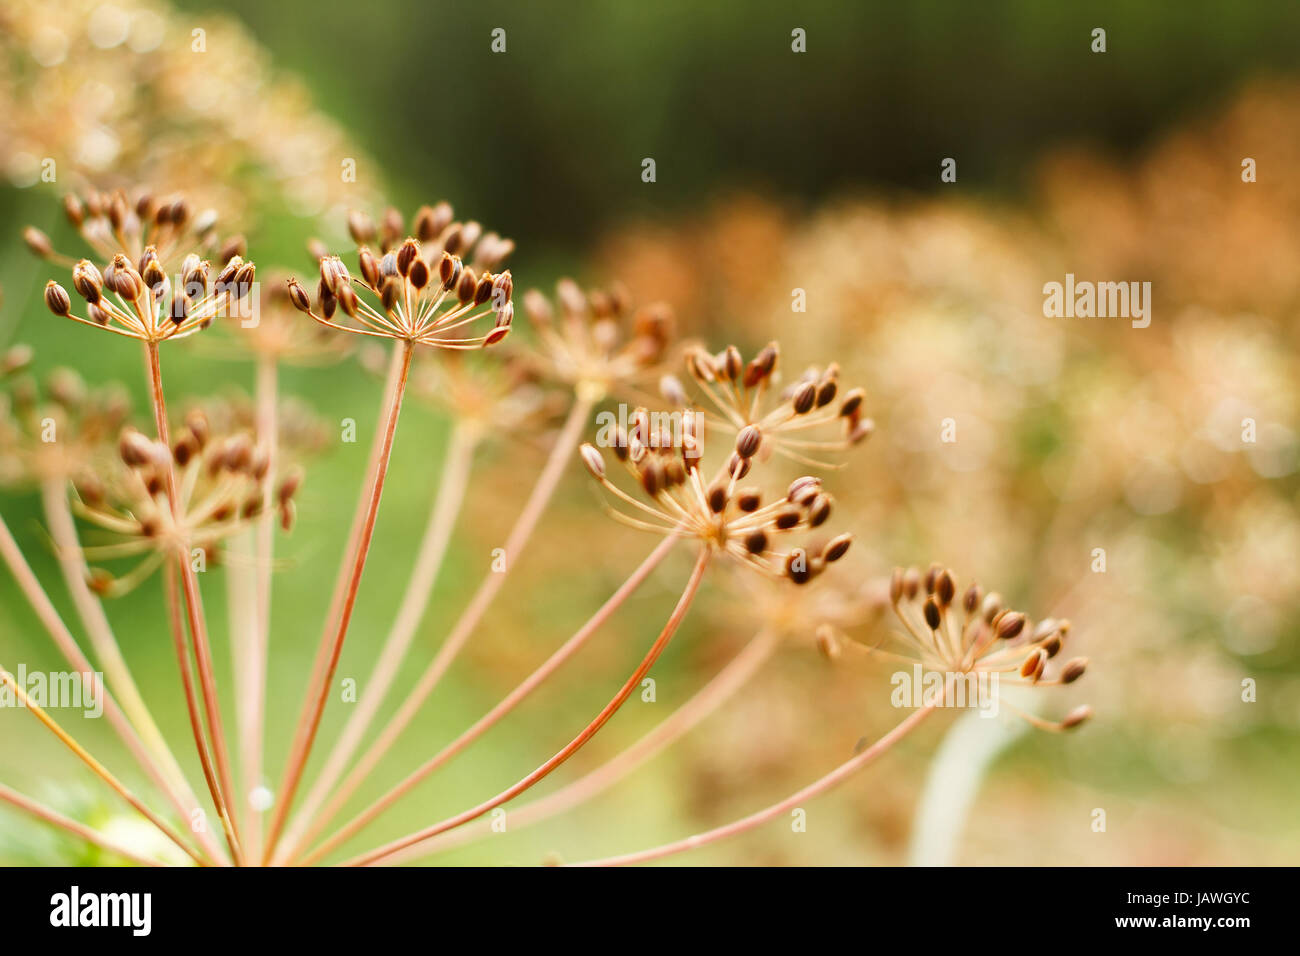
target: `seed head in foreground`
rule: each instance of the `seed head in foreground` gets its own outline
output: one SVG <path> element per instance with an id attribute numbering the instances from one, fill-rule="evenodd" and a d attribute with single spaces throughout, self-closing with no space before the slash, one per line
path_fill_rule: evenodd
<path id="1" fill-rule="evenodd" d="M 809 369 L 794 383 L 776 393 L 775 387 L 779 377 L 780 346 L 772 341 L 747 362 L 734 344 L 715 355 L 697 347 L 687 352 L 687 367 L 690 375 L 722 417 L 718 427 L 736 434 L 736 451 L 744 457 L 777 454 L 810 467 L 837 467 L 811 456 L 824 451 L 843 451 L 867 438 L 875 428 L 872 420 L 863 416 L 864 391 L 859 387 L 841 394 L 838 364 Z M 826 432 L 839 432 L 839 437 L 825 438 Z"/>
<path id="2" fill-rule="evenodd" d="M 266 453 L 247 432 L 214 436 L 206 415 L 195 409 L 177 431 L 170 449 L 130 427 L 123 430 L 118 441 L 120 465 L 113 472 L 75 482 L 74 510 L 82 519 L 114 535 L 116 542 L 82 549 L 89 560 L 142 557 L 131 571 L 117 578 L 100 568 L 91 572 L 91 585 L 103 594 L 116 595 L 135 587 L 165 560 L 178 554 L 188 561 L 196 548 L 212 561 L 221 542 L 243 530 L 263 510 L 265 484 L 271 480 Z M 271 499 L 286 532 L 294 521 L 294 498 L 303 477 L 294 469 L 282 477 Z M 181 500 L 180 515 L 174 515 L 167 498 L 166 476 L 168 467 L 174 467 Z"/>
<path id="3" fill-rule="evenodd" d="M 404 240 L 404 222 L 397 210 L 387 210 L 379 228 L 365 215 L 354 212 L 349 219 L 349 231 L 358 245 L 357 262 L 360 276 L 352 276 L 341 258 L 314 244 L 313 252 L 319 256 L 320 272 L 315 305 L 303 283 L 290 278 L 287 291 L 294 306 L 328 328 L 378 338 L 387 338 L 444 349 L 475 349 L 496 344 L 508 335 L 513 318 L 513 282 L 510 272 L 490 272 L 513 248 L 513 243 L 493 234 L 483 235 L 479 224 L 454 222 L 450 205 L 421 208 Z M 465 335 L 464 330 L 483 319 L 493 319 L 491 328 L 480 335 Z M 461 255 L 472 255 L 472 264 L 466 264 Z M 341 322 L 340 311 L 351 322 Z"/>
<path id="4" fill-rule="evenodd" d="M 704 477 L 700 466 L 701 436 L 694 422 L 687 425 L 688 440 L 674 445 L 663 432 L 648 430 L 645 410 L 637 410 L 631 434 L 621 437 L 614 450 L 617 460 L 638 485 L 640 498 L 622 490 L 607 476 L 604 457 L 592 444 L 581 445 L 580 453 L 586 468 L 605 490 L 635 510 L 633 515 L 611 508 L 611 516 L 632 527 L 661 534 L 695 538 L 740 563 L 767 576 L 805 584 L 847 553 L 853 538 L 848 534 L 839 534 L 823 544 L 782 548 L 777 545 L 785 537 L 820 527 L 829 519 L 834 502 L 817 477 L 807 476 L 794 480 L 783 495 L 767 496 L 757 485 L 741 484 L 750 474 L 751 462 L 734 453 L 711 480 Z M 698 414 L 687 412 L 688 422 Z"/>
<path id="5" fill-rule="evenodd" d="M 958 593 L 953 572 L 935 564 L 923 575 L 914 568 L 894 570 L 890 586 L 890 602 L 905 631 L 895 636 L 905 649 L 905 655 L 929 670 L 951 674 L 996 674 L 999 682 L 1038 687 L 1060 687 L 1074 682 L 1084 675 L 1088 661 L 1081 657 L 1070 659 L 1057 668 L 1048 664 L 1060 654 L 1071 627 L 1069 620 L 1045 619 L 1034 624 L 1022 613 L 1006 607 L 997 592 L 986 593 L 980 585 L 972 582 L 964 592 Z M 1078 707 L 1059 722 L 1053 723 L 1022 713 L 1029 722 L 1043 729 L 1060 731 L 1076 727 L 1092 715 L 1089 707 Z"/>

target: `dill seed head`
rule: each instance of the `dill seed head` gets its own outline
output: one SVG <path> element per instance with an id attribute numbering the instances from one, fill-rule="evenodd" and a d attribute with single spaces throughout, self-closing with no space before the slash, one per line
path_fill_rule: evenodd
<path id="1" fill-rule="evenodd" d="M 806 584 L 847 553 L 853 539 L 848 533 L 835 536 L 827 543 L 812 543 L 782 551 L 773 545 L 782 536 L 814 529 L 830 516 L 832 500 L 815 477 L 800 478 L 797 484 L 816 493 L 796 504 L 788 495 L 767 496 L 771 502 L 764 507 L 762 492 L 756 488 L 737 489 L 740 472 L 734 455 L 708 480 L 701 472 L 699 455 L 688 453 L 661 431 L 650 428 L 644 408 L 633 413 L 630 434 L 618 436 L 615 458 L 640 489 L 641 498 L 620 489 L 607 474 L 603 456 L 591 443 L 582 445 L 579 453 L 590 475 L 613 496 L 633 510 L 629 513 L 611 508 L 611 515 L 629 526 L 661 534 L 694 538 L 769 577 L 782 577 L 797 584 Z M 697 414 L 685 412 L 688 421 Z"/>
<path id="2" fill-rule="evenodd" d="M 1032 626 L 1024 614 L 1004 607 L 997 593 L 986 594 L 978 584 L 970 584 L 957 604 L 955 580 L 952 572 L 935 563 L 924 576 L 915 569 L 895 569 L 890 582 L 889 601 L 904 630 L 896 636 L 911 657 L 927 669 L 950 674 L 980 673 L 998 676 L 999 680 L 1042 687 L 1067 685 L 1081 679 L 1088 665 L 1085 658 L 1071 659 L 1054 678 L 1044 678 L 1051 659 L 1059 651 L 1070 630 L 1070 622 L 1048 618 Z M 1029 717 L 1031 723 L 1051 729 L 1064 729 L 1082 722 L 1081 718 L 1052 725 Z"/>
<path id="3" fill-rule="evenodd" d="M 189 252 L 219 253 L 222 266 L 235 255 L 245 255 L 242 237 L 217 241 L 217 213 L 211 209 L 195 213 L 185 197 L 175 196 L 157 199 L 148 190 L 136 189 L 129 194 L 125 189 L 106 192 L 90 191 L 66 194 L 63 203 L 65 216 L 95 257 L 105 263 L 119 253 L 137 264 L 151 248 L 163 272 L 169 274 L 179 271 L 181 261 Z M 23 232 L 24 242 L 32 252 L 43 259 L 71 265 L 73 258 L 57 252 L 44 232 L 29 226 Z"/>
<path id="4" fill-rule="evenodd" d="M 513 281 L 509 272 L 492 272 L 513 249 L 513 242 L 491 233 L 485 235 L 477 222 L 452 222 L 451 207 L 443 203 L 436 207 L 423 207 L 415 216 L 410 234 L 399 211 L 387 209 L 378 226 L 362 212 L 352 212 L 347 227 L 357 246 L 358 277 L 351 275 L 340 256 L 320 255 L 315 307 L 304 283 L 290 278 L 287 297 L 294 306 L 328 328 L 376 338 L 390 338 L 443 349 L 464 350 L 499 344 L 509 333 L 514 316 Z M 492 321 L 490 328 L 475 336 L 463 331 L 486 318 Z M 351 322 L 338 321 L 340 310 Z"/>
<path id="5" fill-rule="evenodd" d="M 119 385 L 89 388 L 76 371 L 59 367 L 49 372 L 39 384 L 24 372 L 33 359 L 33 351 L 27 346 L 14 346 L 0 355 L 0 486 L 25 487 L 51 482 L 86 479 L 114 455 L 115 438 L 130 413 L 129 397 Z"/>
<path id="6" fill-rule="evenodd" d="M 268 493 L 286 531 L 293 523 L 295 498 L 302 475 L 293 469 L 273 488 L 268 456 L 247 431 L 224 433 L 213 429 L 205 413 L 195 408 L 175 430 L 171 449 L 127 426 L 118 437 L 118 467 L 103 469 L 90 480 L 75 483 L 74 511 L 83 520 L 113 535 L 114 543 L 82 549 L 88 559 L 138 558 L 137 564 L 120 577 L 98 568 L 94 579 L 99 592 L 112 596 L 124 593 L 140 583 L 167 558 L 181 553 L 187 560 L 196 549 L 213 559 L 224 540 L 240 532 L 263 511 Z M 167 498 L 166 470 L 175 468 L 182 512 L 174 515 Z"/>
<path id="7" fill-rule="evenodd" d="M 539 290 L 529 290 L 523 298 L 524 311 L 540 338 L 541 350 L 532 356 L 547 377 L 570 386 L 593 401 L 615 392 L 642 399 L 649 384 L 657 380 L 671 404 L 685 401 L 685 391 L 675 379 L 664 379 L 665 361 L 675 339 L 675 319 L 671 307 L 661 302 L 634 309 L 626 288 L 616 284 L 605 290 L 595 289 L 583 290 L 570 278 L 557 282 L 554 307 Z"/>
<path id="8" fill-rule="evenodd" d="M 217 317 L 246 313 L 255 278 L 255 266 L 242 258 L 246 245 L 240 237 L 217 244 L 215 211 L 195 215 L 183 197 L 158 201 L 146 192 L 129 199 L 123 190 L 106 193 L 93 192 L 65 197 L 65 213 L 103 268 L 90 258 L 73 259 L 55 252 L 45 234 L 29 227 L 23 235 L 30 250 L 48 260 L 71 265 L 72 287 L 85 303 L 85 315 L 76 312 L 67 290 L 53 280 L 47 284 L 44 301 L 53 314 L 150 343 L 182 338 L 208 327 Z M 220 273 L 210 282 L 211 264 L 200 255 L 212 249 L 219 253 Z"/>
<path id="9" fill-rule="evenodd" d="M 834 467 L 811 456 L 824 451 L 844 450 L 868 437 L 875 426 L 862 413 L 865 392 L 855 388 L 837 402 L 839 369 L 834 363 L 823 369 L 811 368 L 791 386 L 776 393 L 780 353 L 779 344 L 770 342 L 747 362 L 734 344 L 716 355 L 698 347 L 687 351 L 686 364 L 690 376 L 721 415 L 720 428 L 736 433 L 735 451 L 743 460 L 775 453 L 808 466 Z M 840 438 L 817 436 L 816 429 L 839 431 Z M 803 437 L 809 431 L 815 437 Z"/>

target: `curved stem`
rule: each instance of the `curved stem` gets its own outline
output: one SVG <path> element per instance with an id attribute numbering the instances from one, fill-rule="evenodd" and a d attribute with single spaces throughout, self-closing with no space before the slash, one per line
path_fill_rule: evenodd
<path id="1" fill-rule="evenodd" d="M 24 558 L 6 523 L 0 517 L 0 553 L 38 618 L 73 669 L 83 675 L 94 675 L 94 669 L 67 628 Z M 159 788 L 166 794 L 182 817 L 188 817 L 193 809 L 170 788 L 168 779 L 154 757 L 148 750 L 110 692 L 101 686 L 105 717 L 140 765 Z M 220 853 L 209 850 L 213 858 L 220 858 Z"/>
<path id="2" fill-rule="evenodd" d="M 177 554 L 176 564 L 179 571 L 212 749 L 215 756 L 226 814 L 238 843 L 238 823 L 228 811 L 232 797 L 235 793 L 220 710 L 210 647 L 197 579 L 188 555 L 183 551 Z M 171 445 L 162 378 L 158 342 L 145 342 L 151 397 L 158 440 L 170 450 Z M 169 506 L 178 525 L 183 517 L 174 466 L 169 456 L 165 474 Z"/>
<path id="3" fill-rule="evenodd" d="M 288 850 L 285 856 L 291 859 L 318 833 L 339 808 L 333 805 L 324 818 L 317 819 L 317 812 L 347 766 L 396 678 L 429 603 L 466 490 L 474 453 L 479 441 L 477 428 L 459 422 L 452 430 L 437 491 L 415 564 L 396 617 L 360 699 L 286 833 L 283 844 Z"/>
<path id="4" fill-rule="evenodd" d="M 704 686 L 660 723 L 628 748 L 576 780 L 549 794 L 510 811 L 509 826 L 514 831 L 565 812 L 592 799 L 627 776 L 681 738 L 714 712 L 752 678 L 780 645 L 781 632 L 771 629 L 758 631 L 735 657 Z M 491 832 L 490 828 L 464 827 L 443 834 L 424 845 L 396 856 L 391 862 L 398 863 L 444 850 L 482 838 Z"/>
<path id="5" fill-rule="evenodd" d="M 235 865 L 243 865 L 244 858 L 230 818 L 231 814 L 220 788 L 204 736 L 198 701 L 196 697 L 182 618 L 175 570 L 169 566 L 164 569 L 164 587 L 170 626 L 191 728 L 203 773 Z"/>
<path id="6" fill-rule="evenodd" d="M 663 629 L 637 668 L 611 700 L 573 740 L 532 772 L 495 796 L 472 808 L 348 861 L 346 866 L 370 866 L 399 851 L 478 818 L 530 788 L 561 765 L 597 733 L 634 691 L 668 645 L 684 618 L 696 594 L 712 555 L 710 548 L 703 546 L 683 592 Z"/>
<path id="7" fill-rule="evenodd" d="M 831 789 L 865 767 L 914 730 L 941 704 L 947 692 L 945 687 L 945 692 L 930 703 L 916 710 L 877 741 L 824 776 L 786 798 L 734 822 L 673 842 L 633 853 L 568 865 L 575 866 L 617 866 L 651 861 L 703 846 L 747 832 L 815 797 Z"/>
<path id="8" fill-rule="evenodd" d="M 276 813 L 269 829 L 262 862 L 270 862 L 317 734 L 355 605 L 378 514 L 414 348 L 412 342 L 400 341 L 395 344 L 383 405 L 380 430 L 381 442 L 364 507 L 364 514 L 335 629 L 324 633 L 318 660 L 324 660 L 324 666 L 320 668 L 316 687 L 305 700 L 284 780 L 280 788 Z"/>
<path id="9" fill-rule="evenodd" d="M 200 866 L 206 866 L 207 862 L 204 857 L 184 842 L 176 831 L 143 803 L 140 799 L 93 757 L 42 708 L 31 701 L 26 692 L 9 671 L 0 664 L 0 681 L 8 685 L 22 706 L 27 709 L 99 777 Z"/>
<path id="10" fill-rule="evenodd" d="M 364 780 L 409 725 L 470 637 L 503 586 L 511 568 L 526 545 L 568 464 L 593 406 L 590 400 L 580 397 L 575 402 L 525 506 L 508 535 L 504 550 L 507 562 L 503 571 L 490 571 L 412 691 L 369 748 L 362 760 L 342 784 L 341 791 L 351 794 Z"/>
<path id="11" fill-rule="evenodd" d="M 359 831 L 434 771 L 460 753 L 523 702 L 529 695 L 584 646 L 614 613 L 643 583 L 669 552 L 678 539 L 670 536 L 665 538 L 594 615 L 556 651 L 486 714 L 419 768 L 343 827 L 328 840 L 300 862 L 309 866 Z"/>
<path id="12" fill-rule="evenodd" d="M 97 831 L 5 786 L 0 783 L 0 800 L 9 804 L 55 827 L 67 831 L 85 841 L 136 864 L 151 867 L 163 866 L 161 862 L 143 857 L 109 839 Z"/>
<path id="13" fill-rule="evenodd" d="M 198 807 L 198 801 L 137 687 L 99 599 L 86 584 L 88 571 L 63 483 L 59 481 L 44 481 L 41 486 L 42 507 L 65 583 L 90 641 L 121 708 L 158 764 L 160 773 L 166 777 L 164 790 L 187 819 Z M 210 856 L 217 857 L 220 853 L 210 835 L 205 831 L 195 835 Z"/>

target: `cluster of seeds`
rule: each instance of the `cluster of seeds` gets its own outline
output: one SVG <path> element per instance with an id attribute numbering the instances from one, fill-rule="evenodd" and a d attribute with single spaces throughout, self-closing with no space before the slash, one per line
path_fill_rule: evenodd
<path id="1" fill-rule="evenodd" d="M 663 373 L 662 365 L 675 337 L 675 318 L 670 306 L 660 302 L 634 309 L 628 291 L 619 284 L 606 290 L 583 291 L 574 280 L 565 278 L 556 283 L 556 309 L 539 290 L 531 290 L 524 296 L 524 308 L 542 343 L 542 352 L 537 358 L 548 377 L 572 385 L 583 397 L 596 402 L 612 392 L 633 394 Z"/>
<path id="2" fill-rule="evenodd" d="M 847 449 L 868 437 L 875 427 L 871 420 L 863 416 L 864 391 L 858 387 L 840 396 L 839 367 L 833 363 L 822 369 L 810 369 L 796 382 L 778 393 L 775 403 L 771 399 L 778 379 L 779 347 L 775 341 L 762 348 L 748 363 L 734 344 L 716 355 L 698 347 L 687 353 L 687 370 L 721 415 L 720 427 L 736 432 L 736 451 L 744 457 L 779 455 L 812 467 L 835 467 L 811 457 L 806 452 Z M 838 427 L 843 434 L 837 439 L 791 437 L 827 426 Z M 666 383 L 665 395 L 682 390 L 671 381 Z"/>
<path id="3" fill-rule="evenodd" d="M 86 477 L 75 482 L 77 515 L 118 538 L 111 544 L 84 548 L 87 557 L 94 560 L 144 556 L 128 574 L 116 577 L 99 568 L 92 572 L 91 584 L 102 593 L 119 594 L 135 586 L 168 557 L 181 553 L 188 561 L 195 550 L 202 550 L 207 560 L 214 560 L 221 542 L 244 529 L 263 510 L 266 482 L 270 480 L 268 457 L 247 432 L 213 436 L 207 417 L 197 409 L 188 414 L 169 449 L 132 428 L 123 429 L 118 442 L 119 467 L 105 478 Z M 301 483 L 301 473 L 295 470 L 281 479 L 271 499 L 285 531 L 294 524 L 294 496 Z M 175 516 L 168 503 L 167 475 L 174 468 L 181 511 Z"/>
<path id="4" fill-rule="evenodd" d="M 144 191 L 131 200 L 123 189 L 109 192 L 89 191 L 82 195 L 69 194 L 64 197 L 64 214 L 98 259 L 107 263 L 117 252 L 136 262 L 150 246 L 168 273 L 179 268 L 181 259 L 190 252 L 208 253 L 217 247 L 217 215 L 214 209 L 195 214 L 183 196 L 160 201 Z M 43 258 L 69 266 L 74 265 L 74 259 L 56 252 L 47 236 L 34 226 L 24 230 L 24 240 L 32 251 Z M 218 259 L 223 264 L 246 253 L 244 238 L 234 235 L 220 243 Z"/>
<path id="5" fill-rule="evenodd" d="M 450 205 L 423 207 L 413 219 L 413 234 L 399 239 L 405 232 L 402 216 L 390 208 L 378 228 L 361 213 L 352 213 L 348 228 L 357 244 L 359 277 L 352 276 L 340 257 L 328 254 L 317 242 L 312 245 L 321 265 L 315 308 L 305 287 L 296 278 L 287 282 L 291 304 L 328 328 L 447 349 L 475 349 L 499 343 L 509 332 L 513 318 L 513 284 L 510 272 L 490 272 L 513 248 L 513 243 L 494 234 L 483 235 L 479 224 L 454 222 Z M 484 334 L 469 336 L 457 332 L 487 317 L 494 318 L 493 327 Z M 356 324 L 343 324 L 334 319 L 340 311 Z M 374 304 L 356 293 L 359 288 L 371 294 Z M 470 265 L 461 258 L 472 253 Z"/>
<path id="6" fill-rule="evenodd" d="M 768 576 L 782 576 L 803 585 L 846 554 L 853 538 L 848 534 L 838 535 L 825 542 L 780 551 L 774 544 L 780 537 L 821 527 L 831 515 L 833 501 L 818 478 L 806 476 L 793 481 L 785 494 L 765 504 L 763 491 L 755 485 L 738 486 L 749 474 L 751 461 L 734 453 L 712 481 L 706 480 L 700 470 L 702 437 L 696 413 L 686 412 L 681 440 L 675 441 L 665 428 L 654 427 L 644 409 L 638 409 L 627 435 L 620 433 L 614 444 L 615 456 L 639 485 L 644 501 L 622 490 L 607 477 L 603 455 L 591 444 L 581 446 L 581 456 L 589 472 L 606 490 L 639 513 L 635 516 L 611 509 L 617 519 L 636 528 L 679 537 L 693 537 Z"/>
<path id="7" fill-rule="evenodd" d="M 916 568 L 895 569 L 890 584 L 890 601 L 906 632 L 900 637 L 914 659 L 930 670 L 953 674 L 992 673 L 1011 683 L 1045 686 L 1058 686 L 1072 683 L 1084 675 L 1088 662 L 1084 657 L 1067 660 L 1050 678 L 1046 676 L 1049 661 L 1059 655 L 1071 627 L 1068 620 L 1044 619 L 1035 625 L 1022 613 L 1006 607 L 1000 595 L 973 582 L 959 598 L 952 572 L 934 563 L 923 576 Z M 1069 729 L 1081 723 L 1092 714 L 1089 708 L 1081 706 L 1056 725 L 1042 725 L 1054 729 Z"/>
<path id="8" fill-rule="evenodd" d="M 148 246 L 136 264 L 121 252 L 114 255 L 104 272 L 84 258 L 73 267 L 73 287 L 86 302 L 86 316 L 74 314 L 69 293 L 53 279 L 46 284 L 45 304 L 55 314 L 150 343 L 185 337 L 208 327 L 217 316 L 251 315 L 251 307 L 240 305 L 253 289 L 255 265 L 235 255 L 212 280 L 210 262 L 191 252 L 184 259 L 175 288 L 153 246 Z"/>
<path id="9" fill-rule="evenodd" d="M 0 353 L 0 380 L 8 386 L 0 395 L 0 485 L 33 484 L 62 481 L 94 472 L 111 453 L 111 444 L 130 414 L 130 402 L 125 390 L 117 384 L 90 389 L 78 373 L 65 367 L 51 370 L 40 385 L 24 372 L 34 356 L 30 347 L 19 345 Z"/>

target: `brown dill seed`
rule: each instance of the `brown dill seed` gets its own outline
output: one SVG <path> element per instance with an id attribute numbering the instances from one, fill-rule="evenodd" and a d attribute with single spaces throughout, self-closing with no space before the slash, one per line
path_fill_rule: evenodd
<path id="1" fill-rule="evenodd" d="M 1066 663 L 1060 674 L 1060 681 L 1064 684 L 1073 683 L 1083 676 L 1089 663 L 1086 658 L 1075 658 Z"/>

